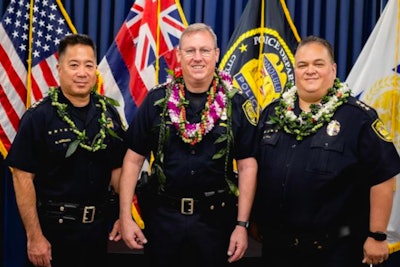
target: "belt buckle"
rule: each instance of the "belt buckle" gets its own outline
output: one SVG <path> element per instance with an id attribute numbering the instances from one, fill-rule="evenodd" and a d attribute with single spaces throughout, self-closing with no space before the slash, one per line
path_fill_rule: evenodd
<path id="1" fill-rule="evenodd" d="M 192 198 L 182 198 L 181 201 L 181 214 L 188 215 L 192 215 L 194 210 L 194 199 Z"/>
<path id="2" fill-rule="evenodd" d="M 83 211 L 82 222 L 83 223 L 92 223 L 94 221 L 95 211 L 95 206 L 85 206 Z"/>

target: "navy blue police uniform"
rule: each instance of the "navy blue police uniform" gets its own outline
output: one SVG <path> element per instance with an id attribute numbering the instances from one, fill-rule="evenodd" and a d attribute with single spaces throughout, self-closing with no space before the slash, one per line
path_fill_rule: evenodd
<path id="1" fill-rule="evenodd" d="M 256 125 L 254 115 L 250 112 L 240 112 L 240 109 L 248 109 L 251 103 L 242 93 L 236 93 L 232 100 L 232 129 L 234 137 L 234 143 L 229 146 L 229 158 L 212 159 L 218 151 L 227 147 L 226 142 L 214 143 L 218 138 L 227 133 L 228 120 L 222 116 L 215 124 L 211 131 L 205 135 L 199 144 L 191 145 L 183 142 L 176 129 L 172 124 L 168 122 L 170 116 L 166 116 L 166 135 L 167 139 L 162 146 L 164 158 L 163 168 L 166 178 L 164 190 L 159 190 L 158 184 L 150 197 L 141 196 L 139 188 L 138 200 L 145 224 L 144 233 L 149 241 L 144 248 L 144 255 L 157 266 L 188 266 L 186 260 L 195 257 L 190 263 L 194 266 L 224 266 L 227 262 L 227 252 L 230 235 L 236 225 L 237 207 L 237 197 L 228 189 L 226 178 L 236 184 L 237 178 L 234 171 L 233 158 L 240 159 L 255 156 L 255 143 Z M 127 135 L 128 147 L 137 153 L 147 157 L 151 151 L 156 155 L 159 148 L 159 137 L 162 108 L 154 103 L 166 97 L 166 83 L 149 91 L 129 127 Z M 185 89 L 185 98 L 189 101 L 186 111 L 187 120 L 192 123 L 201 121 L 201 113 L 207 99 L 207 92 L 199 94 L 191 93 Z M 158 181 L 158 177 L 153 177 L 151 181 Z"/>
<path id="2" fill-rule="evenodd" d="M 52 266 L 106 266 L 107 260 L 107 247 L 108 233 L 110 229 L 109 211 L 110 205 L 110 186 L 111 172 L 114 168 L 121 167 L 124 154 L 126 150 L 123 140 L 107 135 L 104 141 L 108 148 L 92 152 L 88 151 L 79 147 L 72 155 L 66 158 L 66 153 L 70 143 L 76 140 L 77 136 L 59 116 L 49 97 L 46 97 L 25 112 L 20 122 L 19 129 L 7 157 L 7 165 L 35 174 L 34 184 L 36 192 L 38 213 L 42 231 L 51 244 L 52 248 Z M 65 97 L 60 90 L 58 102 L 68 105 L 67 110 L 79 130 L 85 129 L 88 140 L 92 140 L 99 131 L 99 121 L 102 111 L 98 99 L 92 94 L 90 98 L 90 102 L 85 108 L 75 108 Z M 115 108 L 107 103 L 106 121 L 108 125 L 119 137 L 124 138 L 125 129 Z M 118 205 L 113 208 L 118 210 Z"/>
<path id="3" fill-rule="evenodd" d="M 339 107 L 329 123 L 320 128 L 315 134 L 306 137 L 300 141 L 296 141 L 296 136 L 277 129 L 275 124 L 270 123 L 270 118 L 279 102 L 274 100 L 263 112 L 259 122 L 259 151 L 257 157 L 260 166 L 258 176 L 258 186 L 254 208 L 254 220 L 258 221 L 259 229 L 264 240 L 262 250 L 264 259 L 271 267 L 278 266 L 338 266 L 345 267 L 363 266 L 363 245 L 369 229 L 369 200 L 371 187 L 393 177 L 400 172 L 400 160 L 396 149 L 375 110 L 350 95 L 348 102 Z M 294 112 L 300 114 L 298 100 Z"/>

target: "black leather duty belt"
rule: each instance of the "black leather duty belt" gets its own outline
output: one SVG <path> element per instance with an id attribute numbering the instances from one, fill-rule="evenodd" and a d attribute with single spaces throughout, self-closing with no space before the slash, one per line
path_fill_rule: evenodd
<path id="1" fill-rule="evenodd" d="M 72 223 L 78 223 L 89 224 L 94 222 L 96 218 L 104 213 L 104 205 L 84 205 L 75 203 L 59 202 L 47 201 L 43 203 L 41 202 L 38 203 L 38 211 L 40 215 L 42 215 L 45 220 L 49 222 L 54 222 L 59 224 Z"/>
<path id="2" fill-rule="evenodd" d="M 265 234 L 270 238 L 278 240 L 274 244 L 274 245 L 287 248 L 296 249 L 319 250 L 320 251 L 324 250 L 334 242 L 339 239 L 349 236 L 351 234 L 351 230 L 349 226 L 346 225 L 333 230 L 321 233 L 307 233 L 291 234 L 287 233 L 276 236 L 276 233 Z"/>
<path id="3" fill-rule="evenodd" d="M 173 208 L 177 210 L 184 215 L 191 215 L 196 212 L 203 211 L 211 211 L 223 208 L 228 205 L 231 201 L 229 203 L 229 194 L 225 188 L 220 190 L 205 192 L 196 197 L 176 197 L 168 195 L 162 194 L 157 194 L 158 202 L 161 206 L 165 206 Z"/>

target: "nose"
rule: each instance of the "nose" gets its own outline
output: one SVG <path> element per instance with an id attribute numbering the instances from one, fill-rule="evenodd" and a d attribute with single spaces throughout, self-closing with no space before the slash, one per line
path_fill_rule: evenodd
<path id="1" fill-rule="evenodd" d="M 85 67 L 86 66 L 79 66 L 78 70 L 77 71 L 78 76 L 85 76 L 87 75 L 87 71 Z"/>
<path id="2" fill-rule="evenodd" d="M 315 73 L 315 67 L 314 69 L 313 65 L 310 64 L 306 69 L 306 73 L 308 74 L 312 74 Z"/>
<path id="3" fill-rule="evenodd" d="M 200 59 L 202 59 L 203 58 L 201 50 L 197 49 L 194 51 L 193 57 L 195 60 Z"/>

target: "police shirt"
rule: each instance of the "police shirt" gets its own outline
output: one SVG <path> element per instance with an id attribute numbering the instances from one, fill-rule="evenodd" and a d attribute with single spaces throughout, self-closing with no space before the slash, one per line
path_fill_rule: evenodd
<path id="1" fill-rule="evenodd" d="M 310 232 L 329 229 L 334 229 L 343 225 L 352 225 L 354 229 L 368 227 L 369 217 L 369 199 L 370 187 L 380 183 L 394 176 L 400 172 L 400 161 L 398 153 L 374 110 L 353 97 L 349 97 L 348 102 L 339 107 L 329 123 L 320 128 L 316 133 L 306 137 L 301 141 L 297 141 L 295 135 L 288 134 L 282 130 L 277 130 L 275 125 L 268 123 L 269 117 L 273 114 L 278 101 L 273 102 L 264 110 L 259 122 L 259 151 L 257 157 L 259 166 L 257 200 L 255 205 L 256 213 L 259 218 L 264 231 L 280 231 Z M 300 114 L 298 100 L 294 113 Z"/>
<path id="2" fill-rule="evenodd" d="M 170 122 L 169 114 L 166 115 L 168 139 L 163 145 L 164 157 L 164 164 L 163 169 L 166 176 L 166 193 L 179 196 L 225 188 L 227 185 L 225 179 L 225 156 L 218 159 L 211 159 L 220 149 L 228 149 L 230 156 L 228 162 L 228 179 L 234 179 L 232 157 L 238 160 L 255 156 L 255 143 L 256 125 L 253 114 L 248 111 L 250 102 L 242 93 L 236 93 L 232 100 L 232 127 L 234 138 L 233 146 L 227 148 L 226 142 L 215 144 L 216 139 L 226 133 L 228 120 L 221 117 L 215 124 L 211 131 L 207 133 L 199 143 L 192 145 L 183 142 L 176 129 Z M 136 113 L 129 127 L 127 137 L 129 148 L 144 156 L 148 156 L 151 150 L 156 155 L 158 147 L 160 125 L 162 109 L 159 105 L 155 105 L 155 102 L 166 97 L 166 84 L 150 91 Z M 185 88 L 185 94 L 189 104 L 186 108 L 187 120 L 192 123 L 200 121 L 202 111 L 206 102 L 207 94 L 191 94 Z"/>
<path id="3" fill-rule="evenodd" d="M 38 199 L 74 202 L 81 203 L 103 203 L 107 192 L 110 181 L 112 169 L 120 167 L 126 150 L 122 141 L 107 134 L 104 142 L 108 148 L 94 152 L 88 151 L 78 146 L 77 150 L 69 157 L 65 157 L 68 147 L 78 137 L 71 130 L 68 124 L 59 117 L 56 108 L 51 105 L 51 100 L 48 96 L 26 111 L 21 119 L 18 131 L 6 160 L 8 165 L 35 174 L 34 182 Z M 97 98 L 92 94 L 86 112 L 75 107 L 65 98 L 60 90 L 58 102 L 68 104 L 67 110 L 80 132 L 85 129 L 90 143 L 94 137 L 99 131 L 99 119 L 102 111 Z M 114 130 L 117 135 L 124 139 L 125 131 L 115 107 L 107 104 L 106 116 L 109 127 Z M 82 117 L 81 112 L 87 115 Z"/>

